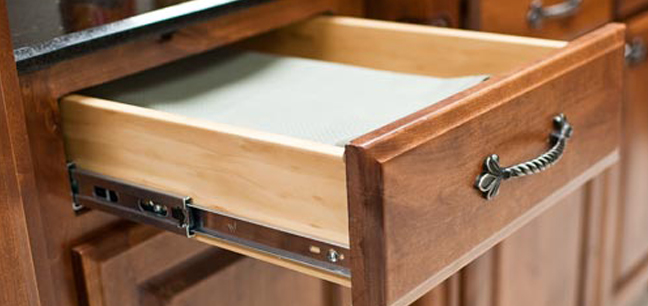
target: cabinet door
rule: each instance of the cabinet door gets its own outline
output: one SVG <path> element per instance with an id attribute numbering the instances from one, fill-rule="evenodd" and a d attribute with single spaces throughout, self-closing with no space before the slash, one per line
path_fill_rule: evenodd
<path id="1" fill-rule="evenodd" d="M 584 220 L 583 192 L 580 190 L 527 226 L 503 242 L 496 251 L 499 257 L 500 263 L 497 268 L 498 286 L 496 293 L 498 297 L 498 306 L 514 306 L 518 305 L 537 306 L 578 306 L 578 294 L 581 252 L 581 236 Z"/>
<path id="2" fill-rule="evenodd" d="M 350 291 L 326 282 L 233 253 L 198 243 L 170 233 L 163 233 L 148 226 L 125 224 L 73 249 L 77 281 L 80 294 L 81 305 L 99 306 L 158 305 L 218 305 L 257 306 L 304 305 L 325 306 L 350 305 Z"/>
<path id="3" fill-rule="evenodd" d="M 617 237 L 615 270 L 616 287 L 621 291 L 616 293 L 618 299 L 627 299 L 634 295 L 631 291 L 637 291 L 633 288 L 643 287 L 648 280 L 648 85 L 648 63 L 640 58 L 636 58 L 627 66 L 625 84 L 624 139 L 622 165 L 623 169 L 623 201 L 618 214 Z M 636 47 L 648 42 L 648 14 L 644 14 L 631 19 L 628 23 L 628 41 Z"/>

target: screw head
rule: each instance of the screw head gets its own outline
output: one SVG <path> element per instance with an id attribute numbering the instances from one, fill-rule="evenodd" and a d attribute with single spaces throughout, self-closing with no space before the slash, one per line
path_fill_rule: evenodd
<path id="1" fill-rule="evenodd" d="M 327 254 L 327 258 L 330 262 L 335 263 L 344 259 L 344 256 L 333 249 L 330 249 Z"/>

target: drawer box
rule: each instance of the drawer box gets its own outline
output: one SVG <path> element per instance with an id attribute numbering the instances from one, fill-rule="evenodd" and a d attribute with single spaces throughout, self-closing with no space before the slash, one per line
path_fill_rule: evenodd
<path id="1" fill-rule="evenodd" d="M 618 159 L 621 78 L 624 40 L 622 25 L 609 25 L 570 43 L 340 17 L 320 17 L 240 43 L 239 47 L 284 56 L 294 56 L 394 72 L 441 77 L 491 74 L 489 80 L 355 138 L 343 147 L 172 114 L 84 95 L 67 96 L 60 104 L 68 158 L 78 168 L 139 186 L 191 198 L 203 231 L 195 231 L 195 239 L 352 287 L 354 305 L 406 305 L 420 296 Z M 500 194 L 487 201 L 475 185 L 475 180 L 484 170 L 484 160 L 493 153 L 499 154 L 503 167 L 531 159 L 549 150 L 548 138 L 555 128 L 552 119 L 564 113 L 575 130 L 560 161 L 551 168 L 531 176 L 502 182 Z"/>

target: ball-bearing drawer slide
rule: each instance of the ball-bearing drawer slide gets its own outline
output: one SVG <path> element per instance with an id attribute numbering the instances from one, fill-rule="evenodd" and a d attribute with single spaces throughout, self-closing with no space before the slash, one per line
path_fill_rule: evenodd
<path id="1" fill-rule="evenodd" d="M 242 247 L 346 277 L 350 277 L 349 260 L 349 250 L 345 247 L 290 233 L 218 212 L 203 208 L 193 203 L 190 198 L 132 184 L 100 174 L 78 168 L 71 164 L 69 170 L 73 201 L 73 208 L 78 214 L 88 209 L 96 209 L 119 216 L 132 221 L 149 225 L 192 238 L 198 235 L 214 239 L 232 245 Z"/>

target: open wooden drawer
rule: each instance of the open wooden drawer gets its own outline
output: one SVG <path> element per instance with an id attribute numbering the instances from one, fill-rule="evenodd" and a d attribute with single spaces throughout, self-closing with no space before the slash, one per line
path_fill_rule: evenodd
<path id="1" fill-rule="evenodd" d="M 181 116 L 84 95 L 70 95 L 60 102 L 68 159 L 75 164 L 71 174 L 77 204 L 106 211 L 183 234 L 195 239 L 352 287 L 354 305 L 407 305 L 544 210 L 617 160 L 624 36 L 622 25 L 609 25 L 570 43 L 340 17 L 320 17 L 240 43 L 239 47 L 275 54 L 302 57 L 396 72 L 443 77 L 489 74 L 488 80 L 350 141 L 343 147 Z M 495 166 L 484 167 L 486 158 L 497 152 L 504 167 L 543 156 L 530 165 L 498 171 Z M 566 115 L 572 131 L 553 121 L 559 113 Z M 525 172 L 539 172 L 527 177 L 507 179 Z M 476 177 L 482 177 L 480 184 L 487 193 L 476 189 Z M 562 157 L 551 169 L 540 169 Z M 488 167 L 492 175 L 483 176 Z"/>

